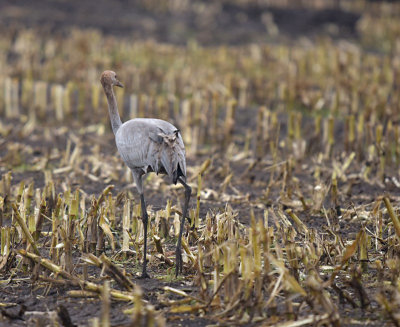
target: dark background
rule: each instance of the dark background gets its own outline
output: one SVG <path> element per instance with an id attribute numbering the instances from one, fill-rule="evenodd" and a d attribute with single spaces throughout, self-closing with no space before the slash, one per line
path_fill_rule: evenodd
<path id="1" fill-rule="evenodd" d="M 40 1 L 22 0 L 0 1 L 0 28 L 9 30 L 24 27 L 36 27 L 52 33 L 64 33 L 74 27 L 100 29 L 103 33 L 132 38 L 136 40 L 151 39 L 161 42 L 184 44 L 193 39 L 203 45 L 229 44 L 234 45 L 254 42 L 277 41 L 275 36 L 279 35 L 279 41 L 306 36 L 313 38 L 325 35 L 335 38 L 357 38 L 356 25 L 360 17 L 360 6 L 355 10 L 351 9 L 356 5 L 351 1 L 289 1 L 287 6 L 281 1 L 189 1 L 101 0 L 70 1 L 66 0 L 44 0 Z"/>

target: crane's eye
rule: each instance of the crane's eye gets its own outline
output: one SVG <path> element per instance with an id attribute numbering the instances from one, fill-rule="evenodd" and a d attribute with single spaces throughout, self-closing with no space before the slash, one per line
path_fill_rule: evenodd
<path id="1" fill-rule="evenodd" d="M 116 80 L 117 79 L 117 75 L 115 75 Z"/>

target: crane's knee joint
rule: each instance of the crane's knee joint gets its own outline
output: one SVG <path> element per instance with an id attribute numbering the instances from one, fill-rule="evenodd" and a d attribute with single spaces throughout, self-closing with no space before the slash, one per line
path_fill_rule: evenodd
<path id="1" fill-rule="evenodd" d="M 185 190 L 186 188 L 186 193 L 191 194 L 192 192 L 192 188 L 188 185 L 186 185 Z"/>
<path id="2" fill-rule="evenodd" d="M 190 197 L 192 192 L 192 188 L 188 185 L 186 183 L 185 188 L 185 192 L 187 197 Z"/>
<path id="3" fill-rule="evenodd" d="M 190 198 L 192 192 L 192 188 L 185 182 L 185 180 L 179 177 L 179 180 L 184 187 L 185 189 L 185 195 L 187 199 Z"/>

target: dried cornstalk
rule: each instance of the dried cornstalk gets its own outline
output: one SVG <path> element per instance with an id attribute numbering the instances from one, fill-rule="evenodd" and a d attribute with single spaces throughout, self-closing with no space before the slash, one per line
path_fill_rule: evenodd
<path id="1" fill-rule="evenodd" d="M 16 253 L 31 259 L 45 268 L 51 271 L 56 274 L 61 276 L 67 280 L 72 285 L 78 286 L 82 287 L 85 291 L 95 292 L 99 295 L 102 293 L 103 287 L 94 283 L 81 279 L 72 275 L 51 261 L 34 254 L 21 249 L 21 250 L 16 251 Z M 134 296 L 130 293 L 124 292 L 112 289 L 111 288 L 110 293 L 113 299 L 123 301 L 134 301 Z"/>
<path id="2" fill-rule="evenodd" d="M 114 264 L 111 261 L 105 254 L 100 255 L 100 260 L 106 269 L 104 270 L 112 277 L 123 287 L 128 291 L 130 291 L 134 288 L 135 284 L 127 278 L 125 274 Z"/>
<path id="3" fill-rule="evenodd" d="M 101 327 L 109 327 L 110 325 L 110 286 L 109 281 L 106 280 L 103 285 L 101 296 L 102 301 L 101 310 Z"/>
<path id="4" fill-rule="evenodd" d="M 389 217 L 390 217 L 395 228 L 395 231 L 398 238 L 400 241 L 400 224 L 398 216 L 395 214 L 392 206 L 388 197 L 386 195 L 383 199 L 383 200 L 388 211 Z"/>
<path id="5" fill-rule="evenodd" d="M 35 253 L 35 254 L 40 255 L 40 253 L 34 239 L 30 233 L 27 226 L 25 222 L 21 216 L 17 207 L 15 203 L 13 203 L 12 205 L 13 211 L 14 209 L 15 216 L 14 216 L 17 221 L 30 245 L 31 245 Z"/>

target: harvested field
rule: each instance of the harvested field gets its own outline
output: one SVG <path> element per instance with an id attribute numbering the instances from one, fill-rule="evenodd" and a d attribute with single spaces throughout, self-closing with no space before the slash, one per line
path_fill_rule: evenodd
<path id="1" fill-rule="evenodd" d="M 79 4 L 45 1 L 37 8 L 25 1 L 1 4 L 0 81 L 0 326 L 322 326 L 400 325 L 399 279 L 400 201 L 400 5 L 395 2 L 340 1 L 336 2 L 303 1 L 302 6 L 284 5 L 280 2 L 222 1 L 213 2 L 153 1 L 118 2 L 112 15 L 122 14 L 129 6 L 141 20 L 130 25 L 132 14 L 127 11 L 120 28 L 97 18 L 111 10 L 107 2 Z M 183 273 L 175 278 L 175 251 L 184 196 L 183 187 L 151 172 L 144 181 L 149 219 L 148 271 L 152 279 L 140 279 L 144 238 L 139 197 L 130 172 L 118 154 L 110 125 L 106 101 L 99 80 L 102 70 L 114 69 L 125 87 L 116 91 L 122 122 L 135 117 L 155 117 L 170 121 L 180 129 L 186 146 L 187 180 L 193 191 L 189 209 L 192 226 L 186 222 L 183 240 Z M 85 22 L 83 13 L 96 9 Z M 214 22 L 212 26 L 198 21 L 207 18 Z M 47 21 L 41 16 L 46 12 L 51 18 Z"/>

